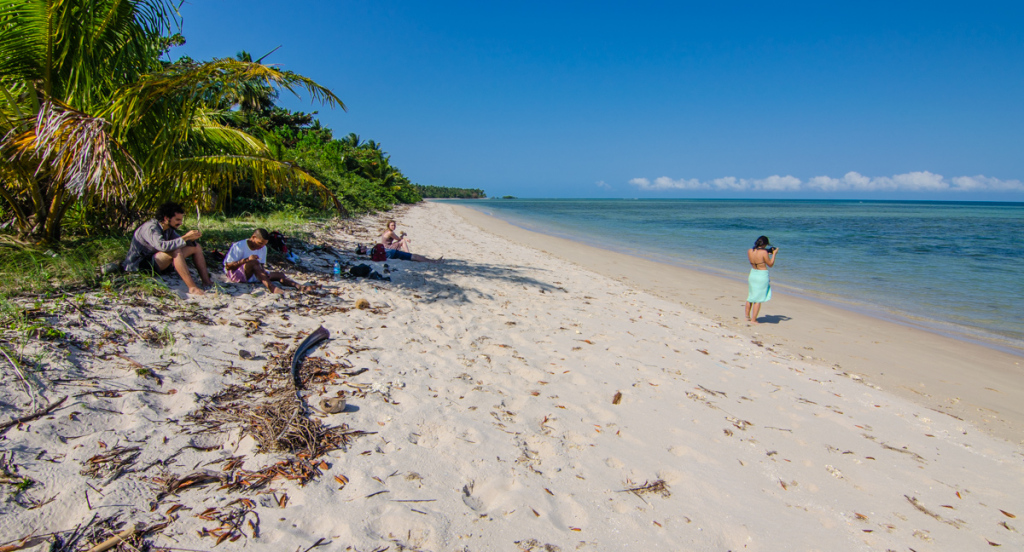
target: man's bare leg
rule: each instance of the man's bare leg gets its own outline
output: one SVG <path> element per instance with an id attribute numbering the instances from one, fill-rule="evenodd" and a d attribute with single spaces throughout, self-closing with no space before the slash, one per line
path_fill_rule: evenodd
<path id="1" fill-rule="evenodd" d="M 284 285 L 293 287 L 302 292 L 312 291 L 314 286 L 304 286 L 292 279 L 282 272 L 268 272 L 269 278 L 273 281 L 277 281 Z"/>
<path id="2" fill-rule="evenodd" d="M 165 252 L 158 252 L 153 256 L 158 269 L 162 271 L 173 264 L 176 272 L 188 288 L 188 294 L 203 295 L 206 293 L 197 286 L 192 278 L 187 265 L 186 258 L 194 253 L 193 248 L 188 246 L 173 251 L 169 253 Z"/>
<path id="3" fill-rule="evenodd" d="M 193 248 L 194 250 L 191 255 L 194 263 L 200 276 L 203 285 L 207 287 L 212 286 L 212 281 L 209 275 L 206 264 L 205 259 L 201 245 L 197 244 Z"/>
<path id="4" fill-rule="evenodd" d="M 281 288 L 273 284 L 273 278 L 271 278 L 271 274 L 280 274 L 278 273 L 268 273 L 258 261 L 252 260 L 246 262 L 245 267 L 245 273 L 247 277 L 255 276 L 258 280 L 264 284 L 271 293 L 276 293 L 281 294 L 286 293 Z"/>

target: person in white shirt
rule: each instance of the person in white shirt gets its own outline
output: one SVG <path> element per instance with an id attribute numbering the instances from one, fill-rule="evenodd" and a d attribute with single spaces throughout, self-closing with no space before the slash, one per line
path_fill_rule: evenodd
<path id="1" fill-rule="evenodd" d="M 285 293 L 282 289 L 273 282 L 279 282 L 284 285 L 295 287 L 300 291 L 308 291 L 313 288 L 309 286 L 301 286 L 282 272 L 269 272 L 263 267 L 266 262 L 267 251 L 266 247 L 270 236 L 267 230 L 261 228 L 254 231 L 252 238 L 235 242 L 230 248 L 224 259 L 224 265 L 225 274 L 231 282 L 238 283 L 248 282 L 252 283 L 261 282 L 273 293 Z"/>

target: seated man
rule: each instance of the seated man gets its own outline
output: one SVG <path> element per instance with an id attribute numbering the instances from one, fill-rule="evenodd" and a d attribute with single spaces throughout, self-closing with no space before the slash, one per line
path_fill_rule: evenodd
<path id="1" fill-rule="evenodd" d="M 388 259 L 408 260 L 417 262 L 440 263 L 444 262 L 443 256 L 438 259 L 431 259 L 421 255 L 410 253 L 396 249 L 385 249 L 386 254 Z M 355 252 L 360 255 L 369 255 L 372 248 L 368 248 L 364 245 L 358 245 Z"/>
<path id="2" fill-rule="evenodd" d="M 204 291 L 195 285 L 186 262 L 191 256 L 204 286 L 208 287 L 212 285 L 207 269 L 201 246 L 195 242 L 203 234 L 197 230 L 191 230 L 181 237 L 177 231 L 184 219 L 184 209 L 176 202 L 167 202 L 159 207 L 154 218 L 142 224 L 134 233 L 129 250 L 123 265 L 125 271 L 134 272 L 142 269 L 149 270 L 158 274 L 167 274 L 172 265 L 187 287 L 189 294 L 203 295 Z"/>
<path id="3" fill-rule="evenodd" d="M 270 235 L 265 229 L 257 229 L 249 239 L 236 242 L 232 245 L 224 259 L 224 270 L 229 280 L 236 283 L 251 282 L 261 282 L 273 293 L 285 293 L 280 287 L 275 286 L 272 282 L 280 282 L 285 285 L 295 287 L 300 291 L 310 291 L 312 286 L 301 286 L 282 272 L 267 272 L 263 266 L 266 262 L 267 251 L 266 246 L 269 241 Z"/>

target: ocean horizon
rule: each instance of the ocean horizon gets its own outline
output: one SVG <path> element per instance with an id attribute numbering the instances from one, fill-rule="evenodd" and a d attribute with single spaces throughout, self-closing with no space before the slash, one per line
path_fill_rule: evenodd
<path id="1" fill-rule="evenodd" d="M 522 228 L 671 265 L 702 271 L 737 280 L 737 295 L 743 295 L 748 266 L 745 252 L 759 235 L 766 235 L 780 250 L 771 281 L 776 290 L 1021 354 L 1024 349 L 1024 319 L 1017 309 L 1024 296 L 1024 202 L 790 199 L 786 200 L 720 199 L 490 199 L 486 200 L 446 200 L 479 210 Z"/>

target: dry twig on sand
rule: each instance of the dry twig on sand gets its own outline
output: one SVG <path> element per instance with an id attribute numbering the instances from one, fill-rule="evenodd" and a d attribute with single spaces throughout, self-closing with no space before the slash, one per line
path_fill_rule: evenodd
<path id="1" fill-rule="evenodd" d="M 616 492 L 630 492 L 641 498 L 646 494 L 656 494 L 668 499 L 671 495 L 667 484 L 663 479 L 659 479 L 652 482 L 645 482 L 643 485 L 636 487 L 624 489 Z"/>
<path id="2" fill-rule="evenodd" d="M 93 456 L 86 461 L 86 468 L 82 470 L 80 474 L 95 478 L 108 478 L 103 484 L 108 484 L 122 475 L 131 471 L 131 467 L 141 453 L 141 447 L 130 447 L 116 446 L 106 453 Z"/>
<path id="3" fill-rule="evenodd" d="M 3 435 L 7 430 L 16 425 L 39 418 L 48 414 L 63 404 L 69 396 L 65 396 L 44 408 L 26 416 L 13 419 L 0 425 L 0 435 Z"/>

